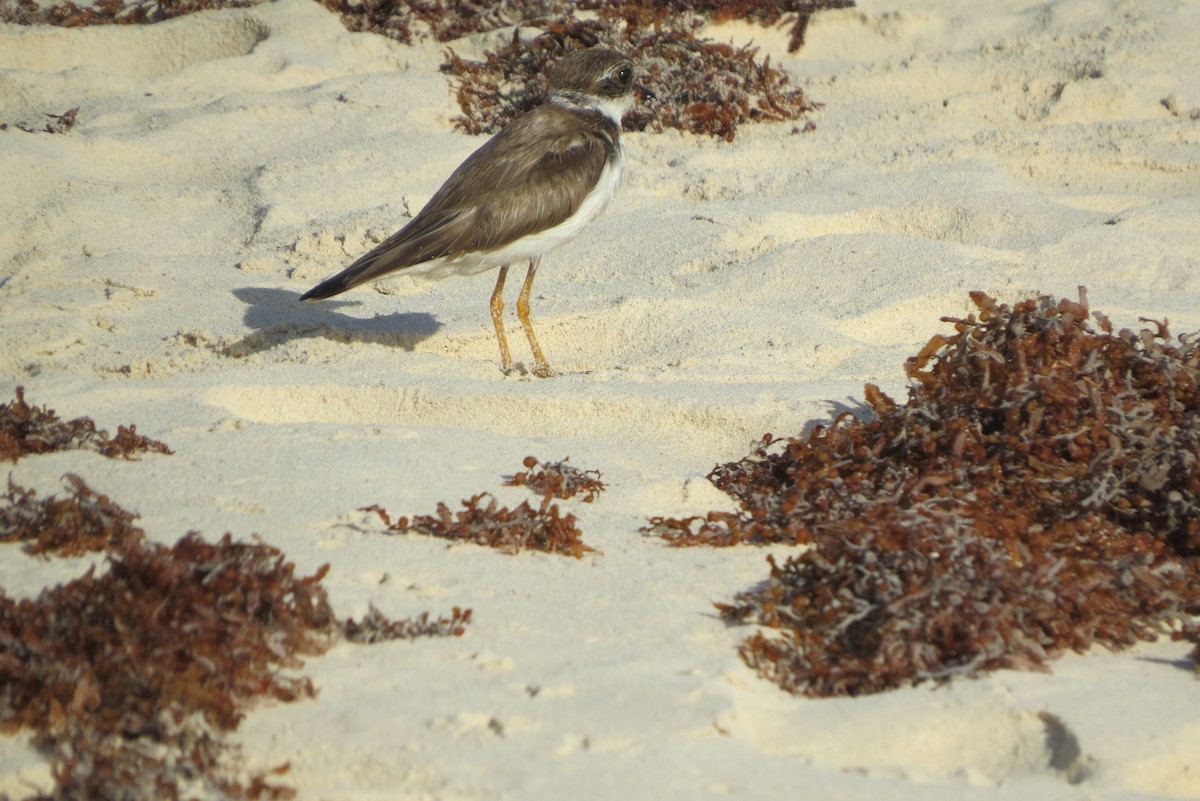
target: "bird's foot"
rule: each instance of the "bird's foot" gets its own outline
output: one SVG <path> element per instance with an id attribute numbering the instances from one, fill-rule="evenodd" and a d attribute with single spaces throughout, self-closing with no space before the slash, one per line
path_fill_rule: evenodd
<path id="1" fill-rule="evenodd" d="M 503 374 L 507 376 L 518 375 L 530 375 L 540 378 L 547 378 L 556 376 L 559 374 L 550 367 L 548 363 L 544 361 L 537 362 L 532 369 L 528 368 L 524 363 L 514 363 L 510 361 L 501 364 L 500 368 Z"/>

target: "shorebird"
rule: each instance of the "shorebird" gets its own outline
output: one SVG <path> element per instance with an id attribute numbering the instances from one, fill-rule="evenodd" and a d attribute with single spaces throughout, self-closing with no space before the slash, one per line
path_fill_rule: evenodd
<path id="1" fill-rule="evenodd" d="M 489 305 L 501 355 L 501 368 L 507 375 L 514 367 L 503 324 L 503 290 L 510 263 L 529 261 L 516 309 L 535 361 L 534 376 L 554 375 L 537 341 L 530 318 L 529 295 L 542 256 L 572 240 L 604 210 L 621 181 L 626 149 L 621 137 L 621 117 L 638 95 L 651 99 L 653 95 L 635 84 L 633 63 L 617 51 L 595 47 L 574 52 L 561 59 L 549 75 L 550 92 L 547 101 L 511 122 L 464 161 L 422 209 L 405 226 L 343 270 L 302 295 L 301 300 L 321 300 L 400 270 L 435 278 L 474 274 L 499 267 L 499 274 Z"/>

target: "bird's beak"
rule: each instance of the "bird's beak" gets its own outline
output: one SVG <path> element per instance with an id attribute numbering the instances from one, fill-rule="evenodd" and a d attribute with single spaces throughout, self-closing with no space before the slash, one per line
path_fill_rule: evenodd
<path id="1" fill-rule="evenodd" d="M 657 97 L 654 93 L 644 86 L 640 84 L 634 84 L 634 90 L 639 102 L 648 102 L 657 100 Z"/>

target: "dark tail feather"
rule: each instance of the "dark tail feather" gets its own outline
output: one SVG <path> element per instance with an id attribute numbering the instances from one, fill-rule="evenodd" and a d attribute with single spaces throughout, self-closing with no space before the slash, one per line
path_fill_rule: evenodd
<path id="1" fill-rule="evenodd" d="M 345 271 L 322 282 L 302 295 L 299 299 L 303 301 L 314 300 L 320 300 L 336 296 L 352 287 L 348 277 Z"/>
<path id="2" fill-rule="evenodd" d="M 392 271 L 395 258 L 385 258 L 396 254 L 394 250 L 380 246 L 362 257 L 341 272 L 325 280 L 301 296 L 300 300 L 320 300 L 332 297 Z"/>
<path id="3" fill-rule="evenodd" d="M 469 231 L 475 213 L 465 214 L 459 211 L 429 215 L 424 210 L 406 226 L 357 260 L 341 272 L 322 282 L 301 296 L 300 300 L 319 300 L 331 297 L 395 271 L 430 261 L 450 253 Z"/>
<path id="4" fill-rule="evenodd" d="M 436 240 L 448 230 L 450 234 L 455 234 L 456 230 L 435 228 L 431 231 L 417 236 L 412 235 L 410 227 L 406 227 L 361 257 L 341 272 L 327 279 L 301 296 L 300 300 L 320 300 L 334 296 L 367 282 L 381 278 L 389 273 L 429 261 L 444 254 L 446 250 L 445 245 Z M 431 245 L 430 238 L 435 240 Z"/>

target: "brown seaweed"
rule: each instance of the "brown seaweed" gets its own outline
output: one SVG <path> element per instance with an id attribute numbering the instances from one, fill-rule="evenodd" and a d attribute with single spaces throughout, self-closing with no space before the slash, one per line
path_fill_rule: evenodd
<path id="1" fill-rule="evenodd" d="M 953 320 L 955 334 L 935 337 L 908 364 L 910 400 L 902 406 L 869 384 L 865 393 L 876 419 L 840 418 L 803 439 L 765 437 L 748 458 L 714 468 L 709 480 L 739 500 L 741 512 L 686 519 L 651 519 L 649 529 L 677 544 L 812 543 L 812 548 L 772 566 L 767 583 L 719 607 L 730 620 L 757 622 L 779 632 L 754 634 L 741 648 L 745 661 L 788 690 L 814 695 L 858 694 L 998 667 L 1037 667 L 1066 650 L 1081 651 L 1095 644 L 1117 649 L 1167 633 L 1200 644 L 1200 631 L 1182 621 L 1199 611 L 1200 495 L 1200 350 L 1192 337 L 1172 338 L 1165 322 L 1114 334 L 1108 320 L 1098 313 L 1099 332 L 1088 326 L 1089 311 L 1083 291 L 1079 302 L 1040 297 L 1008 307 L 981 293 L 971 293 L 979 314 Z"/>
<path id="2" fill-rule="evenodd" d="M 361 620 L 346 619 L 342 626 L 343 634 L 348 641 L 363 644 L 372 644 L 400 639 L 415 639 L 421 637 L 461 636 L 472 618 L 472 610 L 454 607 L 450 616 L 443 616 L 431 621 L 428 611 L 414 617 L 397 620 L 390 619 L 374 606 L 370 604 L 368 612 Z"/>
<path id="3" fill-rule="evenodd" d="M 170 547 L 145 542 L 139 537 L 113 538 L 105 571 L 90 570 L 82 577 L 43 591 L 36 599 L 15 601 L 0 594 L 0 730 L 33 729 L 33 743 L 52 758 L 56 799 L 179 798 L 199 778 L 231 798 L 290 798 L 292 790 L 269 784 L 264 773 L 243 784 L 237 773 L 234 750 L 221 735 L 239 724 L 251 699 L 263 695 L 285 702 L 314 695 L 309 679 L 285 676 L 280 670 L 301 666 L 300 656 L 320 654 L 334 642 L 337 628 L 320 582 L 328 567 L 301 579 L 279 551 L 265 544 L 236 542 L 228 535 L 211 544 L 192 532 Z"/>
<path id="4" fill-rule="evenodd" d="M 0 542 L 24 541 L 26 553 L 71 556 L 112 548 L 128 539 L 140 540 L 145 532 L 131 523 L 137 517 L 103 495 L 96 492 L 74 473 L 63 477 L 72 487 L 70 496 L 61 498 L 53 495 L 39 500 L 33 490 L 18 486 L 9 477 L 7 493 L 0 498 L 5 504 L 0 510 Z"/>
<path id="5" fill-rule="evenodd" d="M 296 793 L 275 779 L 289 769 L 286 764 L 246 777 L 226 733 L 236 728 L 255 699 L 264 696 L 284 703 L 314 696 L 316 690 L 307 678 L 286 673 L 302 666 L 301 657 L 320 654 L 340 638 L 365 643 L 401 638 L 462 635 L 472 611 L 455 608 L 450 616 L 431 619 L 428 613 L 400 621 L 387 620 L 374 606 L 363 620 L 336 623 L 321 583 L 329 566 L 301 578 L 279 550 L 260 542 L 238 543 L 229 534 L 211 544 L 192 532 L 171 547 L 146 542 L 141 529 L 131 525 L 137 517 L 69 473 L 70 495 L 43 499 L 10 481 L 0 509 L 0 541 L 27 541 L 30 552 L 62 556 L 106 549 L 105 568 L 43 591 L 33 600 L 15 600 L 0 592 L 0 732 L 32 730 L 32 743 L 50 758 L 54 789 L 39 799 L 175 799 L 191 797 L 198 782 L 225 799 L 283 799 Z"/>
<path id="6" fill-rule="evenodd" d="M 699 37 L 698 32 L 708 23 L 744 19 L 763 25 L 792 24 L 789 51 L 800 48 L 810 17 L 819 10 L 852 7 L 852 0 L 740 0 L 731 4 L 706 0 L 673 0 L 664 3 L 641 0 L 595 0 L 578 4 L 548 0 L 505 0 L 483 3 L 470 0 L 375 0 L 366 4 L 347 0 L 322 0 L 350 30 L 375 32 L 406 43 L 424 34 L 446 43 L 466 35 L 516 25 L 509 43 L 498 50 L 486 52 L 482 61 L 467 61 L 449 49 L 443 71 L 456 77 L 455 94 L 463 113 L 454 120 L 457 126 L 471 134 L 492 133 L 545 98 L 549 65 L 574 49 L 602 45 L 622 50 L 640 66 L 642 82 L 660 101 L 633 109 L 624 119 L 627 129 L 660 131 L 669 128 L 714 135 L 732 142 L 738 126 L 746 122 L 795 120 L 817 107 L 754 47 L 735 47 Z M 576 10 L 594 12 L 586 18 L 576 17 Z"/>
<path id="7" fill-rule="evenodd" d="M 607 487 L 601 480 L 601 473 L 593 470 L 581 470 L 567 463 L 569 459 L 565 458 L 560 462 L 540 463 L 534 456 L 527 456 L 522 463 L 526 469 L 507 478 L 504 483 L 507 486 L 524 486 L 545 498 L 556 498 L 565 500 L 582 494 L 581 502 L 592 503 Z"/>
<path id="8" fill-rule="evenodd" d="M 569 4 L 552 0 L 405 0 L 372 0 L 368 3 L 351 0 L 319 0 L 326 8 L 340 15 L 343 23 L 349 30 L 374 32 L 407 44 L 426 34 L 443 43 L 472 34 L 486 32 L 545 16 L 562 13 Z"/>
<path id="9" fill-rule="evenodd" d="M 35 125 L 27 123 L 15 123 L 16 128 L 27 133 L 41 133 L 64 134 L 71 130 L 75 124 L 77 115 L 80 107 L 74 107 L 61 114 L 46 113 L 45 116 L 51 120 L 39 129 Z M 0 123 L 0 132 L 9 128 L 9 123 Z"/>
<path id="10" fill-rule="evenodd" d="M 594 550 L 584 543 L 574 515 L 561 513 L 556 503 L 552 505 L 546 497 L 536 509 L 525 501 L 511 509 L 500 505 L 491 494 L 484 492 L 463 500 L 461 511 L 453 512 L 445 503 L 439 502 L 435 515 L 402 516 L 393 520 L 385 509 L 375 504 L 359 510 L 377 513 L 390 533 L 412 533 L 487 546 L 508 554 L 529 550 L 566 555 L 578 558 Z"/>
<path id="11" fill-rule="evenodd" d="M 449 51 L 443 70 L 458 78 L 456 97 L 464 113 L 454 123 L 471 134 L 492 133 L 542 101 L 548 88 L 547 75 L 550 64 L 572 50 L 603 44 L 624 51 L 639 67 L 639 81 L 659 99 L 635 106 L 624 119 L 627 130 L 661 130 L 668 128 L 713 135 L 732 141 L 740 124 L 751 121 L 793 121 L 818 106 L 808 101 L 800 88 L 791 86 L 786 73 L 771 66 L 769 59 L 759 61 L 754 46 L 736 47 L 699 38 L 693 32 L 695 24 L 664 25 L 653 13 L 642 7 L 626 18 L 575 19 L 572 15 L 526 24 L 544 31 L 527 43 L 515 30 L 511 41 L 499 50 L 486 52 L 483 61 L 468 61 Z"/>
<path id="12" fill-rule="evenodd" d="M 653 7 L 667 6 L 676 9 L 676 13 L 695 13 L 705 15 L 715 23 L 737 20 L 745 20 L 767 27 L 782 25 L 790 26 L 788 52 L 797 52 L 805 42 L 805 35 L 812 15 L 823 10 L 854 8 L 854 0 L 668 0 L 664 3 L 657 0 L 642 0 L 642 4 L 649 4 Z"/>
<path id="13" fill-rule="evenodd" d="M 375 0 L 367 3 L 348 0 L 320 0 L 325 7 L 340 15 L 348 30 L 374 32 L 407 43 L 425 34 L 443 43 L 472 34 L 483 33 L 514 25 L 536 25 L 544 23 L 546 18 L 561 18 L 577 9 L 596 12 L 610 18 L 629 18 L 635 21 L 651 19 L 660 27 L 668 24 L 696 28 L 708 22 L 718 23 L 733 20 L 746 20 L 763 26 L 790 25 L 789 52 L 796 52 L 804 43 L 804 36 L 812 16 L 817 11 L 853 7 L 853 0 L 655 0 L 584 0 L 572 3 L 555 0 Z"/>
<path id="14" fill-rule="evenodd" d="M 77 27 L 116 24 L 147 24 L 204 10 L 248 7 L 263 0 L 156 0 L 152 3 L 121 0 L 97 0 L 80 5 L 70 1 L 43 6 L 33 0 L 16 0 L 11 3 L 0 4 L 0 22 L 24 25 L 48 25 L 64 27 Z"/>
<path id="15" fill-rule="evenodd" d="M 508 477 L 504 483 L 508 486 L 527 486 L 542 497 L 536 509 L 525 500 L 514 508 L 500 506 L 495 497 L 485 491 L 462 501 L 462 510 L 455 512 L 439 501 L 435 515 L 403 516 L 395 519 L 378 503 L 358 510 L 379 515 L 389 533 L 411 533 L 479 544 L 510 554 L 531 550 L 580 557 L 595 550 L 583 543 L 575 515 L 560 512 L 558 505 L 551 502 L 556 498 L 569 499 L 582 492 L 584 502 L 592 502 L 605 488 L 598 472 L 580 470 L 568 464 L 566 458 L 559 462 L 540 465 L 535 457 L 529 456 L 522 461 L 527 470 Z"/>
<path id="16" fill-rule="evenodd" d="M 26 404 L 23 386 L 17 386 L 15 400 L 0 407 L 0 460 L 15 461 L 25 455 L 77 449 L 94 450 L 109 458 L 133 459 L 137 453 L 152 452 L 171 455 L 171 449 L 164 443 L 137 434 L 135 425 L 119 426 L 116 436 L 110 437 L 107 431 L 98 429 L 91 418 L 83 417 L 63 422 L 54 411 L 44 406 L 40 408 Z"/>

